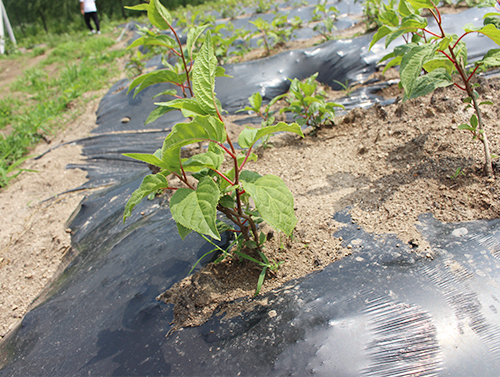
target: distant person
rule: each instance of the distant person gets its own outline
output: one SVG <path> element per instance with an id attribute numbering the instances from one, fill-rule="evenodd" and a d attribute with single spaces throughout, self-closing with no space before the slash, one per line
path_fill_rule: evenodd
<path id="1" fill-rule="evenodd" d="M 92 27 L 91 23 L 91 19 L 93 20 L 96 27 L 97 31 L 97 34 L 101 34 L 100 29 L 99 22 L 97 14 L 97 9 L 95 4 L 95 0 L 79 0 L 80 2 L 81 14 L 84 16 L 85 22 L 92 34 L 95 34 L 96 32 Z"/>

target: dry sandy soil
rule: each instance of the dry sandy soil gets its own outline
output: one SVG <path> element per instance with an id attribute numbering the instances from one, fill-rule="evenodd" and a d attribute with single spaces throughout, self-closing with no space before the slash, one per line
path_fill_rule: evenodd
<path id="1" fill-rule="evenodd" d="M 454 87 L 417 100 L 364 110 L 356 110 L 343 117 L 336 118 L 333 126 L 323 128 L 315 135 L 303 139 L 289 135 L 274 137 L 273 148 L 259 151 L 259 161 L 247 167 L 262 174 L 271 173 L 282 177 L 294 195 L 298 222 L 293 242 L 274 233 L 265 251 L 273 260 L 285 262 L 276 272 L 269 273 L 263 287 L 263 292 L 271 290 L 289 280 L 322 268 L 348 254 L 354 253 L 360 245 L 346 245 L 332 235 L 339 225 L 332 220 L 333 213 L 348 207 L 355 222 L 368 231 L 378 233 L 396 233 L 401 240 L 432 259 L 432 251 L 415 228 L 419 214 L 431 212 L 439 221 L 450 222 L 497 218 L 500 214 L 500 186 L 496 178 L 483 176 L 481 167 L 483 156 L 482 146 L 465 132 L 456 129 L 471 116 L 470 110 L 463 112 L 462 94 Z M 66 222 L 82 198 L 83 192 L 63 193 L 85 183 L 85 173 L 78 170 L 66 170 L 65 165 L 81 161 L 80 147 L 70 144 L 54 150 L 38 160 L 28 160 L 23 168 L 36 169 L 39 173 L 23 173 L 7 188 L 0 190 L 0 214 L 2 221 L 0 232 L 0 337 L 4 337 L 19 321 L 60 268 L 65 255 L 71 255 L 70 231 Z M 163 296 L 166 301 L 176 303 L 176 326 L 196 325 L 203 322 L 219 304 L 241 297 L 252 296 L 259 271 L 249 263 L 238 264 L 229 259 L 216 266 L 210 265 L 193 277 L 188 277 Z M 99 99 L 93 99 L 81 110 L 82 115 L 67 125 L 65 131 L 56 137 L 50 145 L 39 145 L 32 154 L 38 154 L 64 142 L 87 136 L 94 126 Z M 496 120 L 500 115 L 495 105 L 486 110 L 486 124 L 493 154 L 500 154 L 500 133 Z M 496 79 L 482 81 L 484 98 L 499 104 L 500 86 Z M 227 312 L 238 312 L 242 306 L 253 306 L 259 301 L 250 299 L 236 305 L 225 304 Z M 449 178 L 460 167 L 465 173 L 454 179 Z M 395 96 L 398 90 L 392 87 L 390 95 Z M 339 94 L 329 92 L 332 98 Z"/>

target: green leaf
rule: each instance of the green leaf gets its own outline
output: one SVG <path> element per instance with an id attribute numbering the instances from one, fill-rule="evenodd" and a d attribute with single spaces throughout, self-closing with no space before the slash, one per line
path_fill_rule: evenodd
<path id="1" fill-rule="evenodd" d="M 442 68 L 438 68 L 427 74 L 420 76 L 416 79 L 411 93 L 407 94 L 409 100 L 410 99 L 415 98 L 426 95 L 433 92 L 436 89 L 440 87 L 446 87 L 454 84 L 450 75 L 446 70 Z"/>
<path id="2" fill-rule="evenodd" d="M 153 36 L 155 37 L 148 36 L 144 36 L 139 38 L 130 44 L 127 49 L 135 48 L 133 47 L 144 45 L 157 45 L 162 46 L 168 48 L 172 48 L 178 44 L 174 39 L 167 35 L 163 35 Z"/>
<path id="3" fill-rule="evenodd" d="M 256 172 L 252 171 L 245 170 L 240 173 L 240 179 L 243 181 L 250 183 L 255 183 L 258 179 L 262 177 L 261 175 Z"/>
<path id="4" fill-rule="evenodd" d="M 369 49 L 371 49 L 376 42 L 383 38 L 391 33 L 395 32 L 398 29 L 395 27 L 391 27 L 386 25 L 382 25 L 378 30 L 373 37 L 372 41 L 370 44 Z"/>
<path id="5" fill-rule="evenodd" d="M 408 0 L 408 1 L 412 6 L 415 9 L 423 9 L 421 8 L 431 9 L 435 8 L 435 7 L 434 3 L 430 0 Z"/>
<path id="6" fill-rule="evenodd" d="M 248 148 L 252 146 L 261 138 L 267 135 L 277 132 L 292 132 L 297 134 L 302 137 L 304 136 L 300 127 L 297 123 L 293 123 L 289 125 L 283 122 L 280 122 L 276 125 L 263 128 L 254 128 L 248 127 L 243 130 L 240 134 L 238 140 L 239 145 L 243 148 Z"/>
<path id="7" fill-rule="evenodd" d="M 170 207 L 172 215 L 175 221 L 185 227 L 193 230 L 199 233 L 208 235 L 220 241 L 220 236 L 216 224 L 216 208 L 220 194 L 218 187 L 214 182 L 211 177 L 204 177 L 199 182 L 196 190 L 181 188 L 175 192 L 170 201 Z"/>
<path id="8" fill-rule="evenodd" d="M 185 170 L 191 172 L 195 172 L 199 171 L 204 168 L 212 169 L 217 170 L 222 163 L 224 158 L 220 155 L 212 152 L 207 152 L 205 153 L 197 154 L 183 161 L 183 166 Z"/>
<path id="9" fill-rule="evenodd" d="M 437 45 L 429 44 L 419 46 L 415 46 L 402 58 L 400 72 L 401 82 L 405 92 L 406 96 L 410 96 L 413 91 L 413 87 L 418 76 L 420 76 L 423 66 L 426 62 L 430 60 L 434 57 Z"/>
<path id="10" fill-rule="evenodd" d="M 427 72 L 431 72 L 439 68 L 445 69 L 450 75 L 454 72 L 456 68 L 450 60 L 444 56 L 438 55 L 436 55 L 435 58 L 430 60 L 423 65 L 424 70 Z"/>
<path id="11" fill-rule="evenodd" d="M 473 132 L 476 130 L 469 125 L 464 123 L 464 124 L 459 125 L 457 128 L 460 130 L 467 130 Z"/>
<path id="12" fill-rule="evenodd" d="M 500 49 L 492 49 L 488 51 L 480 62 L 480 63 L 484 64 L 484 66 L 488 68 L 500 66 Z"/>
<path id="13" fill-rule="evenodd" d="M 205 113 L 210 114 L 216 114 L 216 110 L 214 101 L 215 95 L 214 89 L 215 85 L 215 76 L 217 65 L 217 60 L 214 53 L 210 30 L 208 31 L 205 40 L 194 64 L 192 76 L 194 96 L 196 100 Z"/>
<path id="14" fill-rule="evenodd" d="M 145 125 L 149 124 L 153 122 L 159 118 L 163 115 L 169 112 L 174 110 L 174 108 L 162 107 L 157 107 L 151 112 L 145 122 Z"/>
<path id="15" fill-rule="evenodd" d="M 170 133 L 166 138 L 163 144 L 162 151 L 162 161 L 168 165 L 170 170 L 179 173 L 181 172 L 180 165 L 180 148 L 187 145 L 202 141 L 213 141 L 223 143 L 226 139 L 226 134 L 224 124 L 218 119 L 212 116 L 197 116 L 189 123 L 179 123 L 175 125 Z"/>
<path id="16" fill-rule="evenodd" d="M 169 89 L 164 91 L 160 93 L 159 93 L 152 97 L 153 99 L 163 95 L 167 95 L 176 96 L 178 93 L 176 89 Z"/>
<path id="17" fill-rule="evenodd" d="M 262 105 L 262 97 L 260 93 L 258 92 L 255 93 L 248 98 L 249 102 L 254 111 L 258 113 L 259 112 Z"/>
<path id="18" fill-rule="evenodd" d="M 401 16 L 404 17 L 408 16 L 415 13 L 415 11 L 411 4 L 407 1 L 403 0 L 400 0 L 400 2 L 398 6 L 398 11 Z"/>
<path id="19" fill-rule="evenodd" d="M 176 227 L 177 225 L 178 232 L 182 240 L 184 241 L 188 234 L 189 234 L 193 231 L 190 229 L 185 227 L 181 224 L 178 222 L 176 222 Z"/>
<path id="20" fill-rule="evenodd" d="M 193 49 L 196 42 L 196 41 L 202 33 L 206 30 L 209 25 L 205 25 L 201 26 L 191 27 L 188 32 L 186 44 L 187 52 L 188 50 L 189 57 L 193 58 Z"/>
<path id="21" fill-rule="evenodd" d="M 380 21 L 389 26 L 398 27 L 399 25 L 399 18 L 396 12 L 392 9 L 389 9 L 384 12 L 380 13 L 379 18 Z"/>
<path id="22" fill-rule="evenodd" d="M 149 4 L 137 4 L 139 5 L 131 6 L 124 6 L 124 8 L 131 10 L 143 11 L 147 11 L 149 7 Z"/>
<path id="23" fill-rule="evenodd" d="M 143 180 L 139 188 L 133 192 L 130 198 L 126 204 L 123 217 L 123 223 L 131 214 L 133 209 L 143 198 L 147 196 L 151 193 L 155 192 L 160 189 L 168 187 L 168 182 L 166 178 L 162 173 L 151 175 L 147 175 Z"/>
<path id="24" fill-rule="evenodd" d="M 424 29 L 427 25 L 428 24 L 426 19 L 416 14 L 412 14 L 407 16 L 402 19 L 401 25 L 399 30 L 404 30 L 407 32 L 412 31 L 416 31 L 419 29 Z"/>
<path id="25" fill-rule="evenodd" d="M 252 197 L 257 209 L 261 216 L 269 225 L 275 229 L 283 231 L 286 235 L 291 236 L 293 230 L 297 222 L 294 211 L 294 201 L 293 196 L 288 189 L 283 181 L 279 177 L 272 175 L 266 175 L 254 181 L 248 181 L 244 180 L 245 175 L 241 177 L 245 191 Z"/>
<path id="26" fill-rule="evenodd" d="M 181 110 L 183 116 L 189 118 L 201 115 L 207 115 L 207 113 L 201 108 L 196 100 L 191 98 L 182 98 L 166 102 L 159 102 L 154 104 L 158 106 Z"/>
<path id="27" fill-rule="evenodd" d="M 470 119 L 471 126 L 475 129 L 477 128 L 478 124 L 478 119 L 476 115 L 474 114 L 473 114 Z"/>
<path id="28" fill-rule="evenodd" d="M 495 42 L 495 43 L 500 45 L 500 30 L 496 28 L 493 24 L 487 24 L 486 26 L 480 27 L 476 27 L 472 24 L 466 24 L 463 28 L 465 32 L 477 32 L 485 35 Z"/>
<path id="29" fill-rule="evenodd" d="M 141 91 L 150 86 L 155 84 L 168 82 L 171 83 L 181 84 L 185 79 L 185 75 L 179 75 L 171 70 L 165 69 L 155 71 L 138 77 L 130 84 L 128 92 L 135 88 L 139 86 L 134 93 L 134 97 Z"/>
<path id="30" fill-rule="evenodd" d="M 225 195 L 220 198 L 219 203 L 221 205 L 224 207 L 229 208 L 234 208 L 235 206 L 235 202 L 233 198 L 229 195 Z"/>
<path id="31" fill-rule="evenodd" d="M 126 153 L 122 155 L 141 161 L 142 161 L 147 163 L 164 169 L 168 169 L 168 166 L 160 159 L 156 156 L 151 154 L 135 153 Z"/>
<path id="32" fill-rule="evenodd" d="M 159 0 L 152 0 L 148 9 L 148 17 L 152 24 L 156 26 L 161 29 L 165 30 L 169 29 L 172 24 L 172 18 L 170 14 L 167 9 L 163 6 Z"/>
<path id="33" fill-rule="evenodd" d="M 491 101 L 483 101 L 478 105 L 493 105 L 495 104 Z"/>
<path id="34" fill-rule="evenodd" d="M 259 276 L 258 283 L 257 281 L 257 286 L 255 294 L 256 297 L 258 295 L 262 286 L 266 275 L 267 267 L 263 267 L 263 268 Z"/>

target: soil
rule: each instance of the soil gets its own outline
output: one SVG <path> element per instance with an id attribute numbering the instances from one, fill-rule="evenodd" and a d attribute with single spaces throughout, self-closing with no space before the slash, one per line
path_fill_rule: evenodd
<path id="1" fill-rule="evenodd" d="M 283 179 L 293 194 L 298 222 L 292 241 L 266 227 L 262 229 L 270 239 L 264 250 L 269 259 L 284 263 L 275 271 L 268 271 L 261 292 L 266 292 L 336 262 L 346 255 L 354 253 L 360 245 L 345 243 L 332 235 L 341 225 L 332 220 L 334 212 L 348 208 L 354 222 L 367 231 L 378 234 L 393 233 L 417 252 L 432 258 L 433 252 L 416 228 L 419 214 L 430 213 L 440 221 L 451 222 L 498 218 L 500 214 L 500 183 L 495 177 L 485 177 L 482 170 L 483 152 L 482 145 L 465 132 L 457 130 L 457 126 L 470 118 L 471 110 L 463 111 L 462 94 L 457 88 L 446 88 L 426 97 L 384 107 L 376 106 L 367 110 L 356 109 L 303 139 L 295 135 L 278 135 L 271 140 L 272 148 L 258 150 L 259 160 L 248 165 L 248 169 L 264 174 L 275 174 Z M 23 167 L 39 173 L 23 173 L 6 188 L 0 191 L 0 214 L 2 221 L 0 232 L 0 334 L 1 338 L 18 323 L 33 302 L 72 255 L 70 231 L 66 222 L 82 197 L 82 192 L 63 193 L 85 183 L 85 173 L 78 170 L 65 170 L 66 164 L 79 162 L 81 158 L 79 146 L 69 144 L 54 150 L 38 160 L 28 160 Z M 265 300 L 253 296 L 260 271 L 253 263 L 227 258 L 217 265 L 209 264 L 196 274 L 185 278 L 158 298 L 174 305 L 174 329 L 201 324 L 214 313 L 236 315 L 258 304 L 265 304 Z M 63 142 L 86 136 L 94 126 L 98 99 L 89 101 L 81 115 L 48 145 L 39 145 L 33 153 L 40 153 Z M 500 154 L 500 132 L 496 124 L 500 109 L 493 106 L 485 110 L 484 115 L 492 153 Z M 500 84 L 497 79 L 481 80 L 483 98 L 500 103 Z M 400 93 L 396 84 L 381 93 L 393 98 Z M 231 134 L 237 134 L 237 126 L 231 126 L 234 116 L 227 119 Z M 465 174 L 450 179 L 460 166 Z M 338 98 L 340 94 L 329 91 L 330 98 Z"/>

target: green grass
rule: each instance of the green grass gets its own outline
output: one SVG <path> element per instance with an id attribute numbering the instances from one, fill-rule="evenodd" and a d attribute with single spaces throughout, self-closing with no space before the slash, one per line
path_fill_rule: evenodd
<path id="1" fill-rule="evenodd" d="M 86 92 L 98 90 L 106 86 L 110 86 L 109 80 L 115 75 L 115 59 L 126 54 L 124 50 L 109 50 L 114 43 L 112 39 L 102 36 L 87 37 L 80 33 L 72 36 L 65 36 L 61 43 L 51 51 L 46 59 L 39 66 L 25 71 L 10 87 L 11 96 L 0 101 L 0 130 L 10 125 L 11 131 L 6 135 L 0 133 L 0 187 L 6 186 L 19 172 L 18 164 L 35 144 L 45 135 L 54 134 L 63 122 L 63 117 L 68 111 L 68 104 L 77 99 Z M 51 64 L 60 67 L 58 73 L 52 77 L 47 74 L 43 67 Z M 17 61 L 14 56 L 13 62 Z"/>

